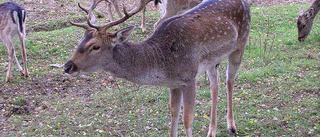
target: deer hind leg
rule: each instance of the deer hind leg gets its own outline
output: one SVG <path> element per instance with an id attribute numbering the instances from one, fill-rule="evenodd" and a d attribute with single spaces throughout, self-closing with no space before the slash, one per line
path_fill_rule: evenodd
<path id="1" fill-rule="evenodd" d="M 233 90 L 235 78 L 236 73 L 240 66 L 243 54 L 243 48 L 242 50 L 238 50 L 230 54 L 228 61 L 227 74 L 226 82 L 227 90 L 227 98 L 228 104 L 227 117 L 228 133 L 230 134 L 234 134 L 236 133 L 236 129 L 233 112 L 232 106 L 233 107 L 232 101 L 233 95 Z"/>
<path id="2" fill-rule="evenodd" d="M 171 122 L 170 137 L 177 137 L 177 133 L 179 117 L 180 107 L 181 105 L 182 93 L 181 89 L 170 89 L 170 104 L 171 118 Z"/>
<path id="3" fill-rule="evenodd" d="M 183 119 L 184 125 L 186 132 L 187 137 L 192 137 L 192 128 L 194 112 L 194 108 L 196 96 L 196 90 L 195 81 L 189 86 L 187 86 L 183 87 L 182 92 L 183 90 Z"/>
<path id="4" fill-rule="evenodd" d="M 211 68 L 211 69 L 207 71 L 208 76 L 210 81 L 210 87 L 212 99 L 211 114 L 211 119 L 209 128 L 207 137 L 215 137 L 217 128 L 217 109 L 218 101 L 219 83 L 219 74 L 218 65 Z"/>
<path id="5" fill-rule="evenodd" d="M 21 54 L 23 59 L 24 73 L 23 71 L 21 67 L 20 67 L 21 69 L 19 69 L 19 70 L 23 76 L 24 75 L 26 77 L 28 77 L 27 62 L 27 56 L 25 48 L 25 41 L 24 43 L 25 35 L 25 30 L 23 30 L 23 32 L 19 34 L 20 43 L 21 47 Z M 16 63 L 18 64 L 18 68 L 20 66 L 18 60 L 16 58 Z M 24 27 L 25 29 L 25 26 Z"/>

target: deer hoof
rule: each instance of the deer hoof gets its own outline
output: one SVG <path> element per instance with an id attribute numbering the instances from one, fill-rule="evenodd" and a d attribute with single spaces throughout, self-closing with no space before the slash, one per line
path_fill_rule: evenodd
<path id="1" fill-rule="evenodd" d="M 228 129 L 228 134 L 236 134 L 236 129 Z"/>
<path id="2" fill-rule="evenodd" d="M 25 74 L 23 70 L 21 70 L 20 73 L 21 76 L 25 76 Z"/>
<path id="3" fill-rule="evenodd" d="M 142 27 L 142 32 L 145 32 L 146 30 L 146 28 L 144 27 Z"/>
<path id="4" fill-rule="evenodd" d="M 6 76 L 5 82 L 10 82 L 10 78 L 7 78 Z"/>
<path id="5" fill-rule="evenodd" d="M 21 70 L 20 72 L 21 76 L 29 77 L 27 76 L 29 76 L 28 73 L 30 72 Z"/>

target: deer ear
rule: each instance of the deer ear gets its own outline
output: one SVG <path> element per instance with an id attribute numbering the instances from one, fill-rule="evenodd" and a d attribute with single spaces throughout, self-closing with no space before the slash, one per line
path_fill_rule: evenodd
<path id="1" fill-rule="evenodd" d="M 300 11 L 299 16 L 302 16 L 305 12 L 305 10 L 303 9 L 301 10 Z"/>
<path id="2" fill-rule="evenodd" d="M 121 43 L 127 40 L 127 39 L 131 34 L 134 30 L 135 28 L 134 26 L 130 26 L 130 27 L 125 28 L 118 31 L 114 33 L 115 38 L 114 36 L 113 41 L 116 43 Z"/>
<path id="3" fill-rule="evenodd" d="M 307 10 L 306 14 L 306 18 L 309 19 L 312 17 L 313 17 L 314 13 L 314 8 L 309 8 L 311 9 Z"/>

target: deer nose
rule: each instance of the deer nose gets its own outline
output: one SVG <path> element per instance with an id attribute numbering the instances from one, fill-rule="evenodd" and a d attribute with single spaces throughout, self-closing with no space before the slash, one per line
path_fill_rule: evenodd
<path id="1" fill-rule="evenodd" d="M 298 37 L 299 42 L 303 42 L 304 41 L 304 37 Z"/>
<path id="2" fill-rule="evenodd" d="M 76 71 L 77 70 L 77 66 L 72 62 L 74 61 L 68 60 L 66 64 L 64 65 L 64 69 L 65 73 L 70 73 L 70 71 Z"/>

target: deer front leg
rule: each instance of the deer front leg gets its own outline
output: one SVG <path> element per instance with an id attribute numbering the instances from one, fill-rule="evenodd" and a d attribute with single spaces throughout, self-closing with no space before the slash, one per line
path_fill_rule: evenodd
<path id="1" fill-rule="evenodd" d="M 209 128 L 207 137 L 215 137 L 217 128 L 217 119 L 216 121 L 217 113 L 218 98 L 219 84 L 219 75 L 218 66 L 216 66 L 207 71 L 207 73 L 209 77 L 210 83 L 210 87 L 212 99 L 211 114 L 211 119 Z"/>
<path id="2" fill-rule="evenodd" d="M 191 86 L 187 86 L 182 89 L 183 91 L 183 119 L 184 125 L 186 132 L 187 137 L 192 137 L 192 128 L 194 112 L 194 108 L 196 96 L 196 91 L 195 80 Z"/>
<path id="3" fill-rule="evenodd" d="M 16 56 L 15 52 L 14 51 L 13 56 L 15 61 L 17 65 L 18 69 L 22 76 L 23 74 L 24 76 L 23 68 L 21 67 L 17 57 Z M 23 50 L 20 51 L 23 52 Z M 22 54 L 22 56 L 23 56 L 23 55 Z"/>
<path id="4" fill-rule="evenodd" d="M 146 31 L 145 20 L 145 14 L 146 8 L 145 6 L 142 10 L 141 15 L 142 13 L 142 19 L 141 24 L 142 32 L 145 32 Z"/>
<path id="5" fill-rule="evenodd" d="M 182 93 L 181 89 L 170 89 L 170 104 L 171 118 L 171 122 L 170 137 L 177 137 L 177 132 L 179 117 L 180 107 L 181 103 Z"/>
<path id="6" fill-rule="evenodd" d="M 114 18 L 112 13 L 111 4 L 108 0 L 107 2 L 106 0 L 107 10 L 109 17 L 110 21 L 114 21 Z"/>
<path id="7" fill-rule="evenodd" d="M 122 15 L 119 8 L 118 1 L 119 0 L 112 0 L 112 2 L 114 6 L 115 10 L 118 15 L 119 18 L 122 18 Z"/>
<path id="8" fill-rule="evenodd" d="M 14 48 L 12 44 L 8 44 L 10 45 L 7 45 L 8 53 L 8 62 L 9 60 L 8 69 L 6 75 L 6 79 L 5 80 L 6 82 L 10 82 L 11 74 L 12 67 L 14 56 L 15 58 L 14 53 Z"/>
<path id="9" fill-rule="evenodd" d="M 13 61 L 15 59 L 17 60 L 15 56 L 14 45 L 13 47 L 12 37 L 10 37 L 10 35 L 3 33 L 1 33 L 0 36 L 1 39 L 6 46 L 7 47 L 8 55 L 8 69 L 6 75 L 5 81 L 8 82 L 9 82 L 11 77 L 11 73 Z"/>

